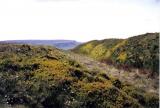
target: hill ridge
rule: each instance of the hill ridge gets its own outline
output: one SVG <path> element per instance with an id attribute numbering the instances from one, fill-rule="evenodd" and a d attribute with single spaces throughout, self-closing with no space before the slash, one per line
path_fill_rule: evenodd
<path id="1" fill-rule="evenodd" d="M 158 73 L 159 61 L 159 33 L 148 33 L 144 34 L 132 37 L 125 39 L 112 39 L 96 40 L 85 43 L 78 46 L 71 51 L 78 53 L 79 54 L 83 54 L 93 58 L 97 60 L 105 62 L 109 64 L 117 65 L 119 67 L 127 66 L 132 68 L 133 67 L 135 68 L 148 69 L 148 70 L 153 72 L 154 73 Z"/>

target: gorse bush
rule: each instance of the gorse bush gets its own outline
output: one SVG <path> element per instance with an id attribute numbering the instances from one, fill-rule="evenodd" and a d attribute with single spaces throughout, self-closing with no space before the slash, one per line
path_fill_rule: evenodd
<path id="1" fill-rule="evenodd" d="M 148 33 L 146 34 L 137 36 L 126 39 L 109 39 L 98 41 L 93 41 L 85 43 L 81 45 L 80 45 L 71 51 L 87 55 L 93 58 L 104 62 L 108 64 L 112 64 L 119 67 L 124 67 L 126 70 L 128 66 L 129 67 L 132 68 L 147 69 L 154 74 L 158 74 L 159 66 L 159 33 Z M 89 45 L 89 50 L 88 48 Z"/>
<path id="2" fill-rule="evenodd" d="M 146 106 L 150 107 L 155 106 L 152 108 L 158 108 L 158 103 L 157 96 L 152 94 L 148 97 L 145 91 L 143 96 L 141 97 L 138 92 L 140 90 L 135 90 L 134 94 L 127 91 L 124 87 L 122 82 L 117 79 L 110 78 L 106 73 L 101 72 L 97 70 L 93 71 L 88 70 L 76 61 L 70 59 L 64 52 L 59 50 L 55 48 L 38 46 L 21 45 L 7 44 L 0 44 L 0 103 L 17 104 L 22 104 L 26 105 L 31 108 L 107 108 L 140 108 Z M 142 100 L 144 100 L 145 104 L 144 105 Z M 132 85 L 130 88 L 132 92 Z"/>

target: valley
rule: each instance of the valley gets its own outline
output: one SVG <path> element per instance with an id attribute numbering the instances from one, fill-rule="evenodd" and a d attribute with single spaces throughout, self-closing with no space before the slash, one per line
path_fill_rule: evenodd
<path id="1" fill-rule="evenodd" d="M 5 43 L 20 44 L 24 44 L 35 45 L 39 45 L 52 46 L 60 49 L 67 50 L 72 49 L 81 44 L 81 42 L 79 42 L 72 40 L 9 40 L 5 41 L 0 41 L 1 43 Z"/>

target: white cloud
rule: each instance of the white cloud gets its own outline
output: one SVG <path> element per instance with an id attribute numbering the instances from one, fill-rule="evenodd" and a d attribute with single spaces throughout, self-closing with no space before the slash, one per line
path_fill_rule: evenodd
<path id="1" fill-rule="evenodd" d="M 54 0 L 47 0 L 47 2 L 43 2 L 46 0 L 4 0 L 0 2 L 0 40 L 17 39 L 73 39 L 81 41 L 86 41 L 94 39 L 113 38 L 113 37 L 118 38 L 124 38 L 142 33 L 149 32 L 160 32 L 160 5 L 153 0 L 142 0 L 140 1 L 136 0 L 132 0 L 129 2 L 126 0 L 121 0 L 121 2 L 116 0 L 107 0 L 109 1 L 101 0 L 59 0 L 62 2 L 57 2 Z"/>

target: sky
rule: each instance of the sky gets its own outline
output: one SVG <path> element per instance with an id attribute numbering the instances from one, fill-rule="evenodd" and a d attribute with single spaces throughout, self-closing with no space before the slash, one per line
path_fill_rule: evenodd
<path id="1" fill-rule="evenodd" d="M 0 0 L 0 40 L 10 40 L 39 39 L 43 40 L 44 39 L 48 40 L 49 39 L 64 39 L 75 40 L 83 42 L 95 39 L 118 38 L 125 38 L 149 32 L 160 32 L 160 0 Z"/>

